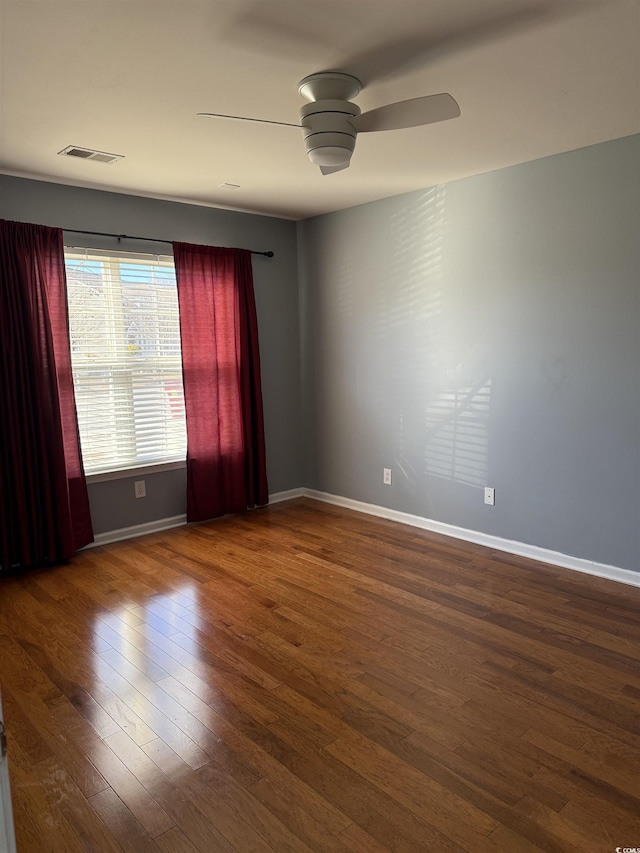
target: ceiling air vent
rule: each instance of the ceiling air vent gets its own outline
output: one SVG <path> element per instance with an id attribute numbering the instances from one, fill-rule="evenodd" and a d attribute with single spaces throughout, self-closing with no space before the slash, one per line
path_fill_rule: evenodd
<path id="1" fill-rule="evenodd" d="M 94 150 L 70 145 L 57 153 L 64 156 L 74 157 L 86 160 L 90 160 L 107 164 L 114 163 L 121 159 L 123 159 L 124 155 L 111 154 Z"/>

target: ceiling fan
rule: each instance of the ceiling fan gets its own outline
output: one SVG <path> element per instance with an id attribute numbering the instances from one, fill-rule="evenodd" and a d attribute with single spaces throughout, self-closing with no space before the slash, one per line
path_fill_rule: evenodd
<path id="1" fill-rule="evenodd" d="M 359 107 L 350 100 L 358 95 L 362 87 L 360 80 L 350 74 L 332 71 L 315 73 L 304 78 L 298 85 L 298 92 L 310 102 L 300 109 L 300 124 L 296 124 L 220 114 L 198 113 L 198 116 L 239 120 L 302 128 L 307 153 L 312 163 L 319 166 L 323 176 L 348 168 L 354 148 L 357 134 L 362 132 L 383 131 L 414 127 L 455 118 L 460 115 L 460 109 L 455 99 L 446 93 L 425 96 L 393 103 L 362 113 Z"/>

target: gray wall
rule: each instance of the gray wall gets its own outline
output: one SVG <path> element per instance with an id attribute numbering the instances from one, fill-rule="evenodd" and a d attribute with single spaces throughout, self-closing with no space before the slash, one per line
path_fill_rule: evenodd
<path id="1" fill-rule="evenodd" d="M 260 340 L 269 486 L 271 494 L 301 485 L 299 363 L 296 227 L 292 221 L 198 206 L 78 188 L 0 175 L 0 218 L 10 219 L 72 229 L 87 229 L 196 243 L 275 251 L 273 260 L 254 255 L 253 267 Z M 146 475 L 147 498 L 135 500 L 133 490 L 133 478 L 91 484 L 89 489 L 95 533 L 173 516 L 185 512 L 185 478 L 183 470 Z M 167 253 L 168 247 L 162 244 L 128 242 L 121 247 L 134 251 L 158 251 Z M 73 236 L 73 245 L 115 247 L 117 241 Z"/>
<path id="2" fill-rule="evenodd" d="M 298 223 L 299 295 L 294 223 L 278 219 L 0 176 L 0 217 L 52 225 L 276 251 L 275 259 L 253 259 L 263 372 L 270 492 L 305 486 L 637 571 L 640 563 L 640 275 L 638 250 L 640 137 L 631 137 Z M 147 475 L 147 499 L 134 500 L 132 478 L 92 484 L 90 494 L 96 533 L 184 513 L 184 470 Z M 496 507 L 483 505 L 483 485 L 496 487 Z M 393 468 L 393 486 L 382 486 L 382 467 Z"/>
<path id="3" fill-rule="evenodd" d="M 640 137 L 635 136 L 308 220 L 298 224 L 305 486 L 635 571 L 640 567 L 640 275 L 638 249 Z M 482 503 L 485 484 L 496 488 L 495 508 Z M 382 467 L 393 469 L 393 486 L 382 485 Z"/>

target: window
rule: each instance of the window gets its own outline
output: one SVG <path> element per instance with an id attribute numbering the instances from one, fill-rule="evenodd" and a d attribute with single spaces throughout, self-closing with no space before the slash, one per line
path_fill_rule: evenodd
<path id="1" fill-rule="evenodd" d="M 86 474 L 95 474 L 181 460 L 186 457 L 186 437 L 177 292 L 173 259 L 169 257 L 67 249 L 65 253 L 73 374 L 82 451 Z"/>

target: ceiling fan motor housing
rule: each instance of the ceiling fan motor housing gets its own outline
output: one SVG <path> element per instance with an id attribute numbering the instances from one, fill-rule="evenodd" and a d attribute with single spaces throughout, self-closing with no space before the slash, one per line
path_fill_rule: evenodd
<path id="1" fill-rule="evenodd" d="M 316 100 L 302 107 L 300 111 L 300 116 L 307 154 L 314 164 L 327 167 L 347 165 L 354 149 L 357 133 L 352 123 L 352 119 L 360 114 L 360 107 L 348 101 L 338 100 Z"/>

